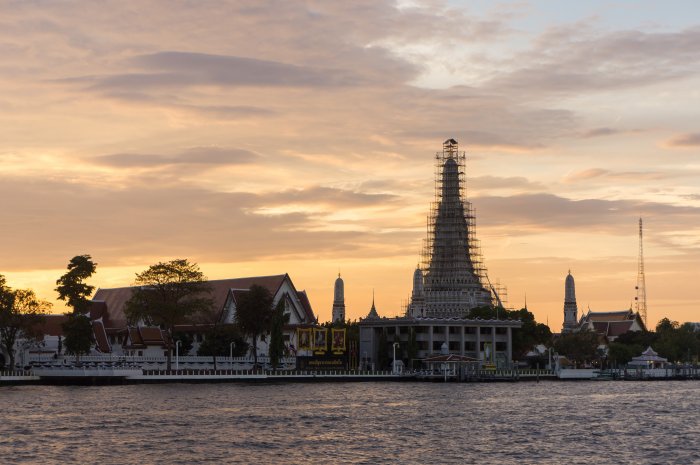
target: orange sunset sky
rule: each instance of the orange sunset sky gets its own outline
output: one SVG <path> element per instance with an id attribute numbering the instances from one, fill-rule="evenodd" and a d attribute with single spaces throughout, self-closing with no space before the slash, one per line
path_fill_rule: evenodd
<path id="1" fill-rule="evenodd" d="M 525 300 L 538 319 L 559 332 L 563 318 L 564 279 L 569 269 L 575 277 L 579 311 L 629 309 L 635 295 L 638 249 L 638 217 L 644 218 L 646 279 L 650 326 L 665 316 L 678 321 L 700 321 L 700 191 L 700 5 L 693 1 L 302 1 L 240 1 L 230 2 L 156 1 L 0 2 L 0 271 L 13 287 L 32 287 L 41 297 L 55 301 L 54 284 L 73 255 L 91 253 L 99 268 L 91 283 L 100 288 L 131 285 L 135 273 L 158 261 L 184 257 L 198 263 L 209 279 L 289 273 L 298 289 L 306 289 L 320 321 L 330 320 L 334 279 L 340 271 L 345 282 L 347 314 L 352 319 L 368 314 L 374 289 L 380 315 L 397 316 L 411 291 L 412 276 L 426 233 L 426 217 L 434 192 L 434 155 L 446 138 L 456 138 L 467 153 L 468 191 L 477 215 L 477 230 L 489 276 L 507 286 L 510 305 L 519 309 Z"/>

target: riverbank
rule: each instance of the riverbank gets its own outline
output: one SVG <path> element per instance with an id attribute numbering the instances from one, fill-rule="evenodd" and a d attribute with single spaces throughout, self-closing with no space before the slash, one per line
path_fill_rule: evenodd
<path id="1" fill-rule="evenodd" d="M 615 370 L 568 369 L 557 372 L 533 369 L 519 370 L 480 370 L 467 375 L 454 371 L 419 371 L 407 373 L 393 374 L 389 371 L 354 371 L 332 370 L 312 371 L 290 370 L 200 369 L 181 369 L 177 370 L 145 369 L 134 366 L 61 366 L 37 368 L 28 371 L 0 372 L 0 385 L 34 384 L 51 385 L 109 385 L 171 383 L 271 383 L 284 382 L 288 383 L 331 382 L 418 382 L 422 381 L 443 382 L 485 382 L 556 381 L 625 380 L 629 381 L 664 380 L 700 380 L 700 369 L 696 367 L 682 367 L 678 369 L 632 370 L 621 369 Z"/>

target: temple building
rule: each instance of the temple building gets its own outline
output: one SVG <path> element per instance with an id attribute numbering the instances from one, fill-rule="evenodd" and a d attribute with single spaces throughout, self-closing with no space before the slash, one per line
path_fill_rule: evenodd
<path id="1" fill-rule="evenodd" d="M 360 321 L 360 348 L 361 366 L 387 369 L 387 358 L 392 358 L 396 349 L 396 357 L 409 363 L 444 352 L 471 358 L 487 364 L 506 366 L 512 362 L 512 330 L 521 327 L 521 321 L 471 319 L 468 314 L 472 308 L 491 305 L 494 299 L 492 293 L 486 285 L 487 280 L 474 230 L 475 218 L 466 194 L 465 163 L 467 154 L 459 151 L 457 141 L 449 139 L 443 143 L 442 151 L 436 154 L 436 201 L 432 204 L 428 219 L 428 229 L 422 255 L 422 262 L 413 273 L 413 287 L 410 300 L 403 317 L 392 318 L 380 317 L 373 303 L 368 316 Z"/>
<path id="2" fill-rule="evenodd" d="M 338 273 L 338 277 L 335 282 L 334 289 L 334 298 L 332 310 L 332 322 L 341 322 L 345 321 L 345 311 L 344 288 L 344 282 Z"/>
<path id="3" fill-rule="evenodd" d="M 614 311 L 594 312 L 589 310 L 586 314 L 582 316 L 579 322 L 577 330 L 586 330 L 593 331 L 606 338 L 608 342 L 612 342 L 619 336 L 630 331 L 645 331 L 646 329 L 642 319 L 639 313 L 629 309 L 628 310 Z"/>
<path id="4" fill-rule="evenodd" d="M 596 312 L 589 310 L 578 319 L 578 311 L 575 292 L 575 282 L 570 270 L 565 280 L 564 313 L 564 321 L 562 329 L 562 334 L 581 331 L 592 331 L 597 333 L 603 338 L 609 342 L 613 341 L 619 336 L 629 331 L 643 331 L 646 329 L 643 321 L 639 313 L 635 312 L 631 309 L 616 311 L 604 311 Z"/>
<path id="5" fill-rule="evenodd" d="M 575 283 L 570 269 L 565 281 L 564 317 L 564 321 L 562 331 L 562 333 L 568 333 L 577 329 L 578 325 L 578 320 L 577 315 L 578 311 L 575 293 Z"/>
<path id="6" fill-rule="evenodd" d="M 448 317 L 465 318 L 471 308 L 492 304 L 492 293 L 485 285 L 485 270 L 482 265 L 478 242 L 474 236 L 475 220 L 471 205 L 466 196 L 465 162 L 466 154 L 459 151 L 457 141 L 450 139 L 443 143 L 443 151 L 436 153 L 436 201 L 432 205 L 428 218 L 428 229 L 423 252 L 423 265 L 414 271 L 413 288 L 411 301 L 407 309 L 407 315 L 415 317 Z"/>

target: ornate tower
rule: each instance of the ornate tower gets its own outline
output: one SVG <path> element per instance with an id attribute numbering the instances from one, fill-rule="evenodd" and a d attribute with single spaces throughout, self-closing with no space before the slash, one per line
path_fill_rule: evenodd
<path id="1" fill-rule="evenodd" d="M 485 272 L 481 263 L 479 245 L 474 235 L 475 218 L 466 195 L 465 168 L 466 154 L 458 151 L 458 143 L 453 139 L 449 139 L 443 143 L 443 151 L 436 154 L 436 199 L 431 206 L 431 211 L 428 217 L 428 236 L 425 242 L 423 256 L 422 282 L 423 308 L 419 308 L 420 300 L 413 297 L 408 309 L 409 316 L 418 316 L 419 309 L 422 316 L 431 317 L 465 317 L 471 308 L 483 305 L 490 305 L 492 296 L 483 283 Z M 416 279 L 414 274 L 414 293 Z"/>
<path id="2" fill-rule="evenodd" d="M 575 294 L 575 284 L 574 279 L 569 270 L 568 274 L 565 281 L 564 317 L 564 321 L 562 331 L 564 333 L 572 332 L 578 325 L 577 312 L 577 306 Z"/>
<path id="3" fill-rule="evenodd" d="M 344 283 L 339 273 L 337 278 L 335 282 L 334 291 L 334 298 L 332 312 L 332 322 L 342 321 L 341 322 L 345 320 L 345 313 L 344 290 Z"/>

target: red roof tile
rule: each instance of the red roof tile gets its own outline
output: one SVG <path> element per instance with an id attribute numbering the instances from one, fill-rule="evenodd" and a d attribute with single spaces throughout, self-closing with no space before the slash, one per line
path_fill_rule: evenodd
<path id="1" fill-rule="evenodd" d="M 68 317 L 67 315 L 59 314 L 50 314 L 44 316 L 44 322 L 38 327 L 44 335 L 55 336 L 63 335 L 62 324 L 67 321 Z"/>

